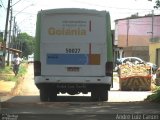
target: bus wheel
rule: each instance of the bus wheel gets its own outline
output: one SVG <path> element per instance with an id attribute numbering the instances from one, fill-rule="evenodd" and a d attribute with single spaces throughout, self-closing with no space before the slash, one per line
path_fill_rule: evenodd
<path id="1" fill-rule="evenodd" d="M 92 89 L 91 93 L 91 97 L 93 101 L 108 101 L 108 94 L 109 86 L 103 85 L 96 85 L 98 86 L 94 86 Z"/>
<path id="2" fill-rule="evenodd" d="M 40 88 L 40 100 L 43 102 L 47 102 L 48 100 L 48 95 L 49 97 L 48 90 L 45 88 Z"/>
<path id="3" fill-rule="evenodd" d="M 52 102 L 56 101 L 57 95 L 57 89 L 53 87 L 54 88 L 50 87 L 49 90 L 50 91 L 49 94 L 49 101 Z"/>
<path id="4" fill-rule="evenodd" d="M 98 91 L 94 90 L 92 90 L 91 93 L 91 100 L 94 101 L 98 101 L 99 99 Z"/>
<path id="5" fill-rule="evenodd" d="M 103 101 L 108 101 L 108 90 L 103 90 L 105 91 L 101 91 L 100 96 L 100 100 Z"/>

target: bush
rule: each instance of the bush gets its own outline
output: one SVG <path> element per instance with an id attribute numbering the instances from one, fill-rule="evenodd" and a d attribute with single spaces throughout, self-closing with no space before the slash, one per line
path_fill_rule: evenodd
<path id="1" fill-rule="evenodd" d="M 11 66 L 7 66 L 3 69 L 0 69 L 1 79 L 5 80 L 6 81 L 17 81 L 19 77 L 23 76 L 27 71 L 27 67 L 26 63 L 24 63 L 20 65 L 19 72 L 17 76 L 15 77 L 13 73 L 13 70 Z"/>
<path id="2" fill-rule="evenodd" d="M 27 65 L 26 64 L 22 64 L 19 69 L 18 77 L 21 76 L 23 76 L 27 71 Z"/>
<path id="3" fill-rule="evenodd" d="M 12 74 L 12 70 L 11 66 L 7 66 L 3 69 L 4 68 L 0 68 L 0 74 Z"/>
<path id="4" fill-rule="evenodd" d="M 146 99 L 148 101 L 156 102 L 160 102 L 160 87 L 157 87 L 153 94 L 148 96 Z"/>

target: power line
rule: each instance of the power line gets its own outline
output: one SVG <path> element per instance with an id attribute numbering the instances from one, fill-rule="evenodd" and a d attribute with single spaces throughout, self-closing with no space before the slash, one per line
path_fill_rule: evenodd
<path id="1" fill-rule="evenodd" d="M 128 8 L 114 7 L 108 6 L 95 4 L 93 3 L 86 2 L 82 1 L 84 2 L 78 0 L 74 0 L 74 2 L 85 4 L 93 6 L 101 7 L 105 7 L 114 9 L 118 9 L 131 10 L 140 10 L 144 11 L 149 10 L 153 10 L 151 9 L 134 9 Z"/>
<path id="2" fill-rule="evenodd" d="M 2 0 L 0 0 L 1 2 L 1 4 L 4 9 L 5 10 L 7 9 L 5 8 L 3 3 Z"/>
<path id="3" fill-rule="evenodd" d="M 20 13 L 32 15 L 38 15 L 35 13 L 26 12 L 22 12 Z M 21 11 L 15 11 L 16 10 L 12 11 L 17 13 Z"/>
<path id="4" fill-rule="evenodd" d="M 20 11 L 13 16 L 15 16 L 19 14 L 19 13 L 23 13 L 21 12 L 23 11 L 29 7 L 34 5 L 35 4 L 31 4 L 27 6 Z"/>
<path id="5" fill-rule="evenodd" d="M 20 0 L 18 1 L 11 6 L 12 7 L 21 1 L 23 0 Z"/>

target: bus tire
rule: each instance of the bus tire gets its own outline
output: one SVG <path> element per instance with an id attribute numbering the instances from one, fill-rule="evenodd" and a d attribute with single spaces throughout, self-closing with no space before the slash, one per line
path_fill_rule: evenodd
<path id="1" fill-rule="evenodd" d="M 56 88 L 50 88 L 49 92 L 50 90 L 49 95 L 49 102 L 53 102 L 56 101 L 57 96 L 57 92 Z"/>
<path id="2" fill-rule="evenodd" d="M 91 92 L 91 100 L 94 101 L 98 101 L 99 100 L 99 96 L 97 91 L 93 90 Z"/>
<path id="3" fill-rule="evenodd" d="M 103 89 L 105 90 L 101 91 L 100 96 L 100 100 L 103 101 L 108 101 L 108 90 Z"/>
<path id="4" fill-rule="evenodd" d="M 43 102 L 47 102 L 48 100 L 48 95 L 49 97 L 48 93 L 48 90 L 45 88 L 40 88 L 40 100 Z"/>
<path id="5" fill-rule="evenodd" d="M 108 101 L 108 94 L 109 86 L 103 85 L 97 85 L 96 87 L 95 85 L 93 89 L 92 87 L 91 96 L 92 101 Z"/>

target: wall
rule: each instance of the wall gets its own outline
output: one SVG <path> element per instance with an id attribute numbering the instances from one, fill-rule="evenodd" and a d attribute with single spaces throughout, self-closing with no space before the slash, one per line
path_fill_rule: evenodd
<path id="1" fill-rule="evenodd" d="M 151 39 L 152 37 L 152 17 L 138 17 L 140 18 L 129 19 L 125 18 L 127 19 L 118 20 L 116 23 L 115 36 L 117 42 L 117 38 L 118 40 L 118 47 L 138 46 L 149 46 L 149 39 Z M 153 38 L 155 37 L 160 37 L 160 31 L 159 33 L 160 27 L 160 16 L 154 16 L 153 27 Z"/>
<path id="2" fill-rule="evenodd" d="M 153 63 L 155 63 L 160 60 L 160 59 L 156 58 L 157 51 L 156 49 L 160 48 L 160 41 L 156 42 L 155 40 L 160 38 L 160 15 L 155 15 L 152 19 L 152 16 L 148 16 L 133 18 L 120 19 L 115 21 L 115 45 L 120 48 L 123 48 L 124 52 L 124 56 L 134 56 L 139 57 L 145 60 L 145 61 L 149 61 Z M 143 50 L 139 50 L 138 46 L 139 47 L 145 48 Z M 157 43 L 152 43 L 155 42 Z M 152 40 L 154 41 L 151 41 Z"/>
<path id="3" fill-rule="evenodd" d="M 157 64 L 156 63 L 156 58 L 157 60 L 156 56 L 157 58 L 156 53 L 156 49 L 160 48 L 160 43 L 151 43 L 149 46 L 149 50 L 150 62 Z"/>
<path id="4" fill-rule="evenodd" d="M 123 35 L 119 35 L 118 39 L 119 39 L 118 43 L 118 47 L 122 47 L 135 46 L 148 46 L 149 45 L 149 41 L 150 37 L 144 36 L 138 36 L 132 35 L 128 36 L 128 43 L 127 40 L 127 36 Z"/>
<path id="5" fill-rule="evenodd" d="M 143 60 L 148 62 L 149 60 L 149 47 L 145 46 L 139 46 L 135 47 L 126 47 L 122 50 L 124 50 L 124 57 L 128 57 L 133 56 L 134 57 L 138 57 L 142 59 L 143 59 Z"/>

